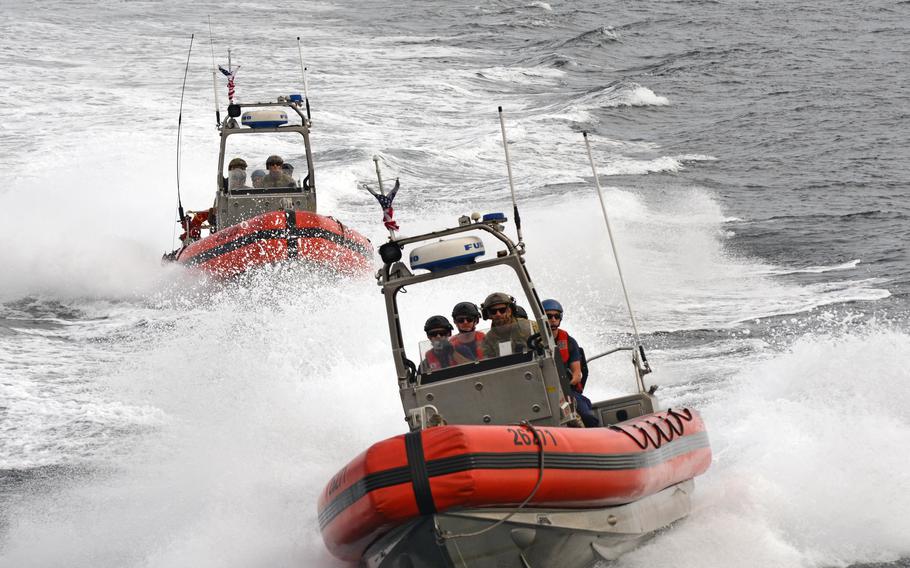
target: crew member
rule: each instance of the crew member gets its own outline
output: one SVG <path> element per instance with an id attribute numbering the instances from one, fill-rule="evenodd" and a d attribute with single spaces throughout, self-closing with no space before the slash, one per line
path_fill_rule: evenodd
<path id="1" fill-rule="evenodd" d="M 252 172 L 251 177 L 251 181 L 253 188 L 262 188 L 262 180 L 265 178 L 266 174 L 265 170 L 257 169 Z"/>
<path id="2" fill-rule="evenodd" d="M 582 394 L 583 387 L 582 382 L 581 354 L 577 342 L 564 330 L 560 328 L 564 312 L 563 308 L 559 302 L 553 299 L 547 299 L 542 302 L 542 306 L 546 315 L 551 332 L 555 340 L 559 354 L 570 375 L 571 394 L 575 400 L 577 412 L 581 417 L 585 427 L 595 427 L 601 425 L 593 410 L 591 401 Z"/>
<path id="3" fill-rule="evenodd" d="M 231 160 L 228 166 L 228 190 L 243 189 L 250 189 L 246 184 L 246 173 L 247 163 L 243 159 L 238 157 Z"/>
<path id="4" fill-rule="evenodd" d="M 421 364 L 421 369 L 425 371 L 433 371 L 469 362 L 470 360 L 455 350 L 449 339 L 452 333 L 453 327 L 443 315 L 435 315 L 427 319 L 424 329 L 433 347 L 424 353 L 424 358 Z"/>
<path id="5" fill-rule="evenodd" d="M 498 292 L 489 295 L 483 303 L 481 312 L 484 319 L 492 319 L 492 325 L 482 342 L 482 350 L 484 358 L 492 358 L 513 353 L 520 353 L 527 349 L 527 340 L 534 332 L 530 322 L 526 319 L 514 317 L 515 301 L 513 297 L 505 293 Z M 508 352 L 503 352 L 502 345 L 509 343 Z"/>
<path id="6" fill-rule="evenodd" d="M 449 340 L 456 351 L 472 361 L 483 359 L 483 352 L 481 346 L 485 333 L 475 330 L 481 315 L 477 306 L 471 302 L 460 302 L 453 307 L 452 317 L 459 332 Z"/>
<path id="7" fill-rule="evenodd" d="M 286 174 L 293 180 L 294 176 L 294 166 L 288 162 L 284 162 L 282 165 L 282 171 Z"/>
<path id="8" fill-rule="evenodd" d="M 285 173 L 282 167 L 284 163 L 283 159 L 277 155 L 273 155 L 268 157 L 266 164 L 268 173 L 262 180 L 261 188 L 279 188 L 292 187 L 294 184 L 293 179 Z"/>

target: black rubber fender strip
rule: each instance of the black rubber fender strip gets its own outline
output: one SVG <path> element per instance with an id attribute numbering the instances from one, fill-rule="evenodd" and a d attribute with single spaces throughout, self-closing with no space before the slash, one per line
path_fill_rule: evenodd
<path id="1" fill-rule="evenodd" d="M 287 242 L 287 259 L 293 259 L 298 257 L 299 247 L 299 238 L 296 234 L 297 225 L 296 220 L 296 210 L 285 210 L 286 218 Z"/>

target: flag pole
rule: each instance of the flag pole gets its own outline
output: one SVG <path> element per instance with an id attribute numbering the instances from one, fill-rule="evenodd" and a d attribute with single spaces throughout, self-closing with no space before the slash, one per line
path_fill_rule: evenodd
<path id="1" fill-rule="evenodd" d="M 384 189 L 380 167 L 379 163 L 380 159 L 378 155 L 373 155 L 372 159 L 374 162 L 378 183 L 380 195 L 384 197 L 388 197 Z M 390 238 L 393 241 L 396 237 L 396 231 L 387 225 L 387 229 L 389 230 Z"/>

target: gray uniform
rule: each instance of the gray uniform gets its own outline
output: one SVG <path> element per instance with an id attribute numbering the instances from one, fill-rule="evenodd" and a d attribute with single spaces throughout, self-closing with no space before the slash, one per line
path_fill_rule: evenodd
<path id="1" fill-rule="evenodd" d="M 260 188 L 274 188 L 295 187 L 294 179 L 284 173 L 282 173 L 275 175 L 271 172 L 262 179 Z"/>

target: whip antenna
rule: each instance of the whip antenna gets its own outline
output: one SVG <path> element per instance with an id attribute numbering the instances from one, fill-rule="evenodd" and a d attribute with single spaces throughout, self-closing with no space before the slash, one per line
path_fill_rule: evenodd
<path id="1" fill-rule="evenodd" d="M 301 69 L 302 79 L 304 91 L 304 96 L 307 114 L 307 119 L 311 121 L 310 108 L 310 104 L 308 98 L 307 69 L 304 65 L 303 61 L 301 44 L 299 35 L 297 38 L 297 42 L 299 58 Z M 378 168 L 378 162 L 377 165 Z"/>
<path id="2" fill-rule="evenodd" d="M 515 221 L 518 239 L 518 243 L 520 247 L 524 247 L 521 229 L 521 223 L 515 194 L 512 171 L 509 152 L 502 107 L 499 105 L 498 110 L 500 122 L 508 176 L 509 184 L 513 206 L 513 214 Z"/>
<path id="3" fill-rule="evenodd" d="M 636 322 L 622 272 L 621 265 L 613 234 L 611 224 L 607 212 L 594 160 L 592 154 L 587 132 L 583 132 L 584 141 L 592 170 L 596 189 L 606 226 L 620 282 L 629 313 L 635 339 L 645 372 L 650 372 L 650 368 L 648 364 L 640 338 Z M 641 383 L 642 391 L 644 391 L 644 385 Z M 638 380 L 641 381 L 640 375 Z"/>
<path id="4" fill-rule="evenodd" d="M 217 92 L 216 67 L 214 49 L 214 45 L 211 21 L 210 16 L 208 18 L 208 22 L 210 34 L 210 40 L 212 60 L 212 72 L 213 88 L 215 108 L 216 118 L 216 127 L 220 128 L 221 124 L 220 115 L 220 106 Z"/>
<path id="5" fill-rule="evenodd" d="M 178 119 L 177 142 L 176 181 L 178 201 L 178 210 L 181 224 L 186 231 L 187 225 L 181 199 L 180 188 L 181 145 L 182 116 L 182 112 L 186 82 L 191 53 L 194 39 L 194 34 L 192 34 L 188 51 L 181 93 Z"/>

